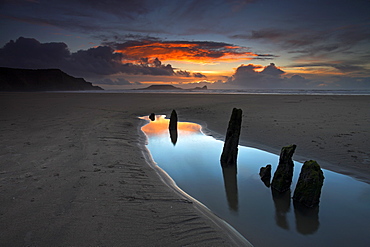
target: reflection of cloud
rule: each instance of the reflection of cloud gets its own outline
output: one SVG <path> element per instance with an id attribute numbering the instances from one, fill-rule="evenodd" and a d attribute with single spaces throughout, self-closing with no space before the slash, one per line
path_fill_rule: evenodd
<path id="1" fill-rule="evenodd" d="M 146 135 L 160 135 L 166 133 L 168 133 L 169 127 L 169 119 L 165 119 L 165 115 L 162 115 L 158 116 L 157 114 L 155 121 L 150 121 L 149 123 L 142 127 L 142 129 Z M 188 122 L 178 122 L 177 124 L 177 128 L 179 132 L 183 135 L 190 132 L 200 132 L 201 126 L 197 124 Z M 141 118 L 141 119 L 148 120 L 149 122 L 149 118 L 150 117 L 146 116 Z"/>

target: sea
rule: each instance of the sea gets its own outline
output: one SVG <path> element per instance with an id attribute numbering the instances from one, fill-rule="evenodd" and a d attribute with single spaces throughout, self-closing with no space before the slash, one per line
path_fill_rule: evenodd
<path id="1" fill-rule="evenodd" d="M 78 91 L 58 91 L 56 92 L 69 93 L 155 93 L 184 94 L 241 94 L 274 95 L 370 95 L 370 89 L 368 90 L 360 89 L 362 90 L 329 90 L 307 89 L 251 89 L 219 89 L 197 90 L 185 90 L 187 89 L 179 90 L 151 90 L 129 89 L 123 90 L 100 90 Z"/>

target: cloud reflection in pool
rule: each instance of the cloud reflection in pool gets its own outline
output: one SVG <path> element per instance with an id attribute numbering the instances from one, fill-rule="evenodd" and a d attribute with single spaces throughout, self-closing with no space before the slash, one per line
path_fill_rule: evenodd
<path id="1" fill-rule="evenodd" d="M 143 132 L 148 136 L 148 148 L 154 160 L 163 170 L 167 172 L 181 189 L 205 205 L 216 214 L 225 220 L 256 246 L 367 246 L 369 239 L 368 234 L 370 230 L 370 185 L 355 180 L 349 177 L 329 171 L 323 169 L 325 178 L 320 205 L 313 208 L 302 207 L 290 200 L 296 184 L 302 164 L 295 161 L 293 181 L 290 191 L 280 194 L 265 186 L 258 176 L 260 167 L 272 164 L 272 176 L 276 169 L 279 159 L 278 155 L 252 148 L 239 146 L 238 163 L 236 169 L 222 169 L 219 161 L 223 146 L 223 142 L 202 134 L 200 125 L 193 123 L 178 122 L 178 138 L 175 146 L 171 140 L 168 128 L 169 120 L 162 116 L 156 116 L 156 120 L 142 127 Z M 141 119 L 149 120 L 146 116 Z M 299 144 L 297 150 L 299 153 Z"/>

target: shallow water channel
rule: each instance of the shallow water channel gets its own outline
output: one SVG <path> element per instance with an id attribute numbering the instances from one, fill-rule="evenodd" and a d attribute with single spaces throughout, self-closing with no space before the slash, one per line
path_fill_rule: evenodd
<path id="1" fill-rule="evenodd" d="M 356 180 L 350 177 L 323 169 L 325 178 L 319 206 L 314 208 L 307 208 L 294 204 L 291 198 L 303 163 L 295 162 L 293 181 L 290 192 L 283 194 L 276 193 L 262 182 L 258 174 L 260 167 L 272 164 L 272 176 L 275 171 L 280 156 L 250 147 L 239 146 L 237 170 L 229 169 L 222 169 L 219 161 L 223 146 L 223 142 L 202 134 L 200 124 L 179 122 L 177 135 L 170 135 L 168 128 L 169 120 L 162 116 L 157 115 L 155 121 L 151 121 L 141 128 L 148 138 L 148 147 L 153 159 L 176 183 L 183 191 L 202 203 L 218 216 L 229 223 L 256 247 L 265 246 L 369 246 L 370 240 L 370 185 Z M 296 152 L 300 152 L 298 143 Z M 141 119 L 149 120 L 146 116 Z"/>

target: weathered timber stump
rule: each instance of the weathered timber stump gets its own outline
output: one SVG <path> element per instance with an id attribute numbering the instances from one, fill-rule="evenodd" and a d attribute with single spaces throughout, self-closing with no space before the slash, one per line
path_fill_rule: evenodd
<path id="1" fill-rule="evenodd" d="M 152 112 L 149 116 L 149 118 L 151 121 L 155 121 L 155 114 L 153 113 Z"/>
<path id="2" fill-rule="evenodd" d="M 178 133 L 177 124 L 178 120 L 176 111 L 174 110 L 173 110 L 170 117 L 169 128 L 169 130 L 171 141 L 174 144 L 172 145 L 176 145 L 176 144 L 178 137 Z"/>
<path id="3" fill-rule="evenodd" d="M 270 164 L 265 167 L 261 167 L 260 170 L 259 174 L 261 179 L 267 187 L 270 187 L 271 175 L 271 166 Z"/>
<path id="4" fill-rule="evenodd" d="M 280 154 L 279 163 L 277 169 L 274 174 L 274 176 L 271 183 L 271 187 L 276 190 L 280 192 L 284 192 L 290 189 L 291 183 L 292 181 L 294 164 L 292 158 L 293 155 L 296 148 L 296 145 L 288 145 L 290 146 L 283 147 Z"/>
<path id="5" fill-rule="evenodd" d="M 294 200 L 306 206 L 311 207 L 315 206 L 315 205 L 319 204 L 322 186 L 323 186 L 324 176 L 322 171 L 318 163 L 313 160 L 309 160 L 311 161 L 306 161 L 302 167 L 298 181 L 294 192 L 293 199 Z"/>
<path id="6" fill-rule="evenodd" d="M 225 139 L 225 141 L 222 154 L 220 160 L 222 167 L 235 166 L 237 162 L 238 146 L 241 127 L 242 117 L 242 110 L 240 109 L 233 108 L 228 127 Z"/>
<path id="7" fill-rule="evenodd" d="M 170 117 L 169 128 L 169 130 L 177 130 L 177 123 L 178 121 L 177 114 L 175 110 L 173 110 Z"/>

